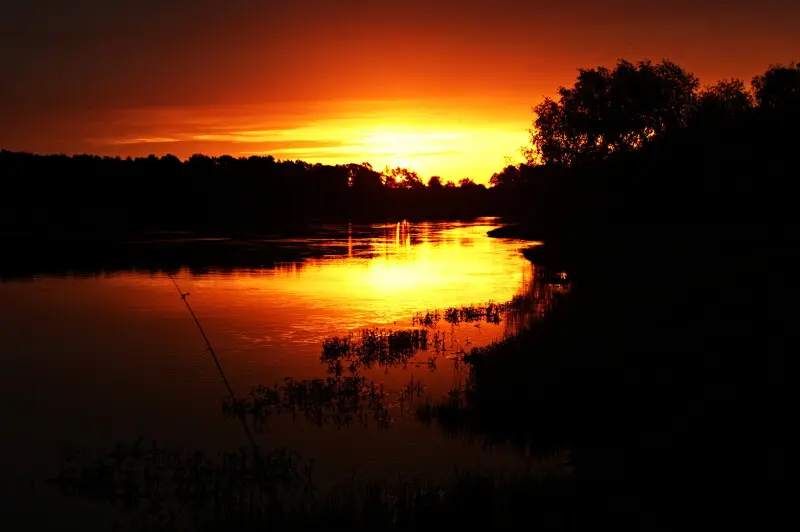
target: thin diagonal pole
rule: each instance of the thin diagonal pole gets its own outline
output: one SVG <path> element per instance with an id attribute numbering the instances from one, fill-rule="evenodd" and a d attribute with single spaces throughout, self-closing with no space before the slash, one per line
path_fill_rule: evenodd
<path id="1" fill-rule="evenodd" d="M 171 275 L 167 274 L 167 277 L 170 279 L 180 295 L 203 338 L 220 374 L 223 381 L 231 398 L 232 404 L 236 403 L 236 397 L 216 354 L 200 322 L 194 312 L 187 299 L 188 293 L 184 293 Z M 254 437 L 247 425 L 244 414 L 238 416 L 248 439 L 256 451 L 257 447 Z"/>

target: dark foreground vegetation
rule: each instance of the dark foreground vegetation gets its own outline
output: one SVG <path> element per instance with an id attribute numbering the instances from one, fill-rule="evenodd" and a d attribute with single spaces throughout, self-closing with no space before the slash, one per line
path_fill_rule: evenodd
<path id="1" fill-rule="evenodd" d="M 254 443 L 234 452 L 209 453 L 177 451 L 140 439 L 118 444 L 106 454 L 98 455 L 73 446 L 66 447 L 61 468 L 49 482 L 65 495 L 112 505 L 121 510 L 119 522 L 133 530 L 263 530 L 270 527 L 293 530 L 345 527 L 358 530 L 413 529 L 455 526 L 512 527 L 521 522 L 547 529 L 574 521 L 575 482 L 569 477 L 570 465 L 547 471 L 538 466 L 490 472 L 459 466 L 447 481 L 430 478 L 362 479 L 354 474 L 351 482 L 319 488 L 314 462 L 286 448 L 260 447 Z M 455 338 L 448 339 L 444 331 L 460 324 L 494 323 L 534 316 L 541 305 L 550 305 L 552 293 L 546 290 L 532 290 L 501 306 L 493 302 L 421 313 L 414 320 L 420 328 L 397 330 L 368 328 L 347 336 L 327 338 L 322 342 L 320 360 L 331 376 L 320 379 L 285 379 L 271 386 L 258 386 L 244 396 L 227 398 L 223 403 L 223 415 L 234 422 L 241 421 L 256 435 L 270 434 L 276 417 L 287 416 L 321 427 L 331 425 L 341 429 L 356 426 L 370 426 L 389 431 L 398 416 L 415 415 L 423 423 L 439 422 L 456 437 L 482 437 L 465 431 L 463 424 L 450 428 L 441 412 L 465 391 L 454 386 L 448 403 L 413 401 L 423 395 L 422 383 L 413 379 L 400 390 L 389 390 L 361 375 L 364 370 L 412 365 L 435 367 L 437 357 L 461 366 L 466 352 Z M 566 450 L 542 451 L 547 463 L 564 464 L 569 458 Z M 415 355 L 427 353 L 427 360 Z M 539 286 L 547 283 L 541 276 Z"/>
<path id="2" fill-rule="evenodd" d="M 798 263 L 795 181 L 799 170 L 796 151 L 800 138 L 800 68 L 775 66 L 753 80 L 750 90 L 734 79 L 700 90 L 696 79 L 673 64 L 620 63 L 614 68 L 581 71 L 575 85 L 537 107 L 531 165 L 507 169 L 501 185 L 511 191 L 506 197 L 520 225 L 498 232 L 542 239 L 547 243 L 528 254 L 533 261 L 567 267 L 575 284 L 568 303 L 543 323 L 493 349 L 472 355 L 473 379 L 464 421 L 491 434 L 511 434 L 538 445 L 571 441 L 578 477 L 595 519 L 647 529 L 678 529 L 705 523 L 716 528 L 727 523 L 770 522 L 784 506 L 779 487 L 783 477 L 784 355 L 793 343 L 796 317 L 792 279 Z"/>
<path id="3" fill-rule="evenodd" d="M 783 429 L 788 424 L 783 380 L 784 354 L 794 343 L 796 294 L 791 288 L 797 265 L 796 208 L 792 181 L 798 176 L 797 149 L 800 143 L 800 68 L 775 66 L 754 80 L 750 91 L 739 81 L 726 81 L 701 90 L 696 79 L 672 63 L 620 63 L 613 68 L 581 71 L 575 85 L 537 107 L 529 164 L 508 168 L 494 177 L 494 187 L 518 225 L 500 234 L 542 239 L 547 243 L 529 255 L 534 262 L 567 268 L 573 288 L 551 313 L 520 334 L 465 356 L 471 372 L 464 387 L 419 409 L 419 417 L 452 433 L 540 453 L 569 448 L 573 472 L 556 480 L 522 477 L 455 479 L 449 486 L 364 489 L 357 500 L 333 497 L 320 505 L 305 507 L 297 523 L 345 523 L 372 528 L 420 528 L 429 525 L 491 524 L 516 528 L 662 530 L 756 525 L 768 529 L 788 505 L 783 479 Z M 237 468 L 209 477 L 230 483 L 242 473 Z M 341 342 L 329 345 L 329 354 L 355 350 L 357 345 Z M 249 507 L 253 495 L 242 494 L 230 508 Z M 264 505 L 278 521 L 290 513 Z M 225 517 L 221 526 L 239 527 L 235 517 Z"/>
<path id="4" fill-rule="evenodd" d="M 130 530 L 294 530 L 347 528 L 353 530 L 431 530 L 443 527 L 463 527 L 516 528 L 517 522 L 541 529 L 561 528 L 573 519 L 571 498 L 575 495 L 573 484 L 565 477 L 543 477 L 523 470 L 494 475 L 464 471 L 456 472 L 451 482 L 439 483 L 423 479 L 406 481 L 354 484 L 323 492 L 314 489 L 313 464 L 284 449 L 265 452 L 248 450 L 211 456 L 200 453 L 180 453 L 137 441 L 130 444 L 119 444 L 108 456 L 92 458 L 72 449 L 56 481 L 65 494 L 86 497 L 98 502 L 115 504 L 130 512 Z"/>

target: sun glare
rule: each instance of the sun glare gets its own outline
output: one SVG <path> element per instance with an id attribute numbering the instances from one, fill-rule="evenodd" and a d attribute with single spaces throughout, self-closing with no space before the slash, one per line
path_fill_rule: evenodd
<path id="1" fill-rule="evenodd" d="M 416 126 L 401 126 L 376 130 L 368 130 L 364 133 L 355 131 L 351 140 L 354 150 L 359 149 L 363 160 L 371 162 L 376 168 L 391 167 L 405 167 L 418 172 L 423 178 L 438 175 L 456 181 L 462 177 L 472 177 L 478 182 L 488 182 L 488 178 L 502 167 L 505 158 L 518 156 L 519 149 L 524 143 L 524 135 L 510 130 L 503 130 L 486 127 L 468 127 L 434 128 L 420 124 Z"/>
<path id="2" fill-rule="evenodd" d="M 339 164 L 368 162 L 377 169 L 403 167 L 416 171 L 424 180 L 433 175 L 455 181 L 469 176 L 477 182 L 488 183 L 490 176 L 504 167 L 506 158 L 520 159 L 519 150 L 527 141 L 528 115 L 515 112 L 514 107 L 482 108 L 473 104 L 466 109 L 444 102 L 380 102 L 341 102 L 316 109 L 310 114 L 297 109 L 277 114 L 275 110 L 248 106 L 212 108 L 200 111 L 193 109 L 159 111 L 146 109 L 121 115 L 120 121 L 133 124 L 152 123 L 152 131 L 137 131 L 133 135 L 101 139 L 109 146 L 138 146 L 142 155 L 160 151 L 153 147 L 161 144 L 161 151 L 186 158 L 195 153 L 214 155 L 271 155 L 279 159 L 302 160 L 312 163 Z"/>

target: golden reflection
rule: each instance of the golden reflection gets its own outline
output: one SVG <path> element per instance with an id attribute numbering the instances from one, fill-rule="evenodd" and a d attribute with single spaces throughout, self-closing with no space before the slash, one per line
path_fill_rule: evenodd
<path id="1" fill-rule="evenodd" d="M 304 359 L 311 369 L 323 338 L 367 327 L 405 328 L 413 326 L 412 319 L 417 313 L 493 302 L 505 303 L 531 288 L 532 266 L 520 252 L 531 243 L 487 237 L 486 232 L 497 226 L 491 218 L 471 223 L 436 222 L 416 223 L 400 222 L 381 226 L 345 225 L 338 231 L 328 228 L 324 239 L 294 239 L 286 245 L 321 249 L 324 255 L 296 262 L 288 262 L 258 270 L 209 271 L 195 276 L 185 269 L 176 275 L 182 289 L 191 293 L 192 305 L 222 347 L 238 353 L 291 353 L 293 363 L 286 359 L 287 370 Z M 132 273 L 113 278 L 103 294 L 113 294 L 114 301 L 123 300 L 147 313 L 179 312 L 166 277 Z M 463 326 L 456 333 L 459 344 L 467 348 L 483 345 L 496 339 L 506 331 L 506 325 L 486 324 Z"/>
<path id="2" fill-rule="evenodd" d="M 275 268 L 261 272 L 235 272 L 229 277 L 210 276 L 207 280 L 195 279 L 194 284 L 206 285 L 211 297 L 215 292 L 213 286 L 231 282 L 236 284 L 240 297 L 230 293 L 220 293 L 220 298 L 247 297 L 250 305 L 261 306 L 265 321 L 277 319 L 271 309 L 276 303 L 313 309 L 316 322 L 334 325 L 330 329 L 359 327 L 370 323 L 389 322 L 408 319 L 418 311 L 492 301 L 509 301 L 522 286 L 530 265 L 519 252 L 530 243 L 516 243 L 488 238 L 485 233 L 495 225 L 485 223 L 473 224 L 431 223 L 413 224 L 404 221 L 385 227 L 382 236 L 369 238 L 355 246 L 351 227 L 341 245 L 346 246 L 347 254 L 307 260 L 299 268 L 295 265 Z"/>
<path id="3" fill-rule="evenodd" d="M 353 250 L 352 245 L 353 247 L 352 232 L 352 223 L 348 223 L 348 258 L 352 258 L 353 254 Z"/>
<path id="4" fill-rule="evenodd" d="M 370 263 L 364 282 L 376 293 L 388 294 L 406 290 L 420 289 L 437 285 L 443 281 L 442 276 L 434 269 L 428 268 L 424 262 L 407 262 L 389 261 L 379 262 L 375 261 Z"/>

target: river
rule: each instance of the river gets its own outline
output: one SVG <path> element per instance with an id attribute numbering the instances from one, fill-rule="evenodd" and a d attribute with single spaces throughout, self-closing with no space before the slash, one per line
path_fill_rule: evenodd
<path id="1" fill-rule="evenodd" d="M 357 373 L 383 388 L 387 414 L 380 424 L 364 412 L 349 420 L 280 414 L 253 432 L 256 442 L 266 447 L 285 446 L 318 463 L 318 482 L 334 484 L 352 477 L 391 479 L 404 476 L 446 477 L 457 467 L 502 469 L 529 459 L 502 447 L 488 448 L 464 438 L 446 436 L 437 426 L 418 422 L 414 405 L 441 397 L 466 376 L 458 355 L 512 333 L 537 311 L 538 302 L 501 310 L 493 319 L 447 320 L 445 309 L 507 302 L 539 291 L 534 268 L 520 252 L 531 243 L 489 238 L 485 233 L 499 224 L 490 218 L 466 222 L 439 222 L 320 226 L 310 234 L 288 238 L 264 236 L 262 244 L 301 251 L 298 259 L 238 267 L 207 265 L 161 271 L 157 268 L 119 267 L 78 272 L 36 273 L 0 281 L 0 392 L 3 404 L 2 493 L 9 507 L 30 516 L 41 497 L 56 497 L 42 492 L 41 480 L 57 472 L 65 444 L 77 445 L 101 454 L 118 442 L 130 442 L 139 437 L 176 449 L 212 451 L 247 446 L 247 436 L 236 419 L 223 416 L 221 404 L 229 393 L 197 326 L 180 296 L 183 292 L 203 328 L 236 397 L 245 397 L 253 387 L 332 377 L 331 366 L 321 359 L 323 341 L 368 329 L 379 336 L 390 330 L 426 329 L 428 346 L 401 364 L 361 363 Z M 422 327 L 413 317 L 439 310 L 440 320 Z M 352 370 L 349 361 L 339 373 Z"/>

